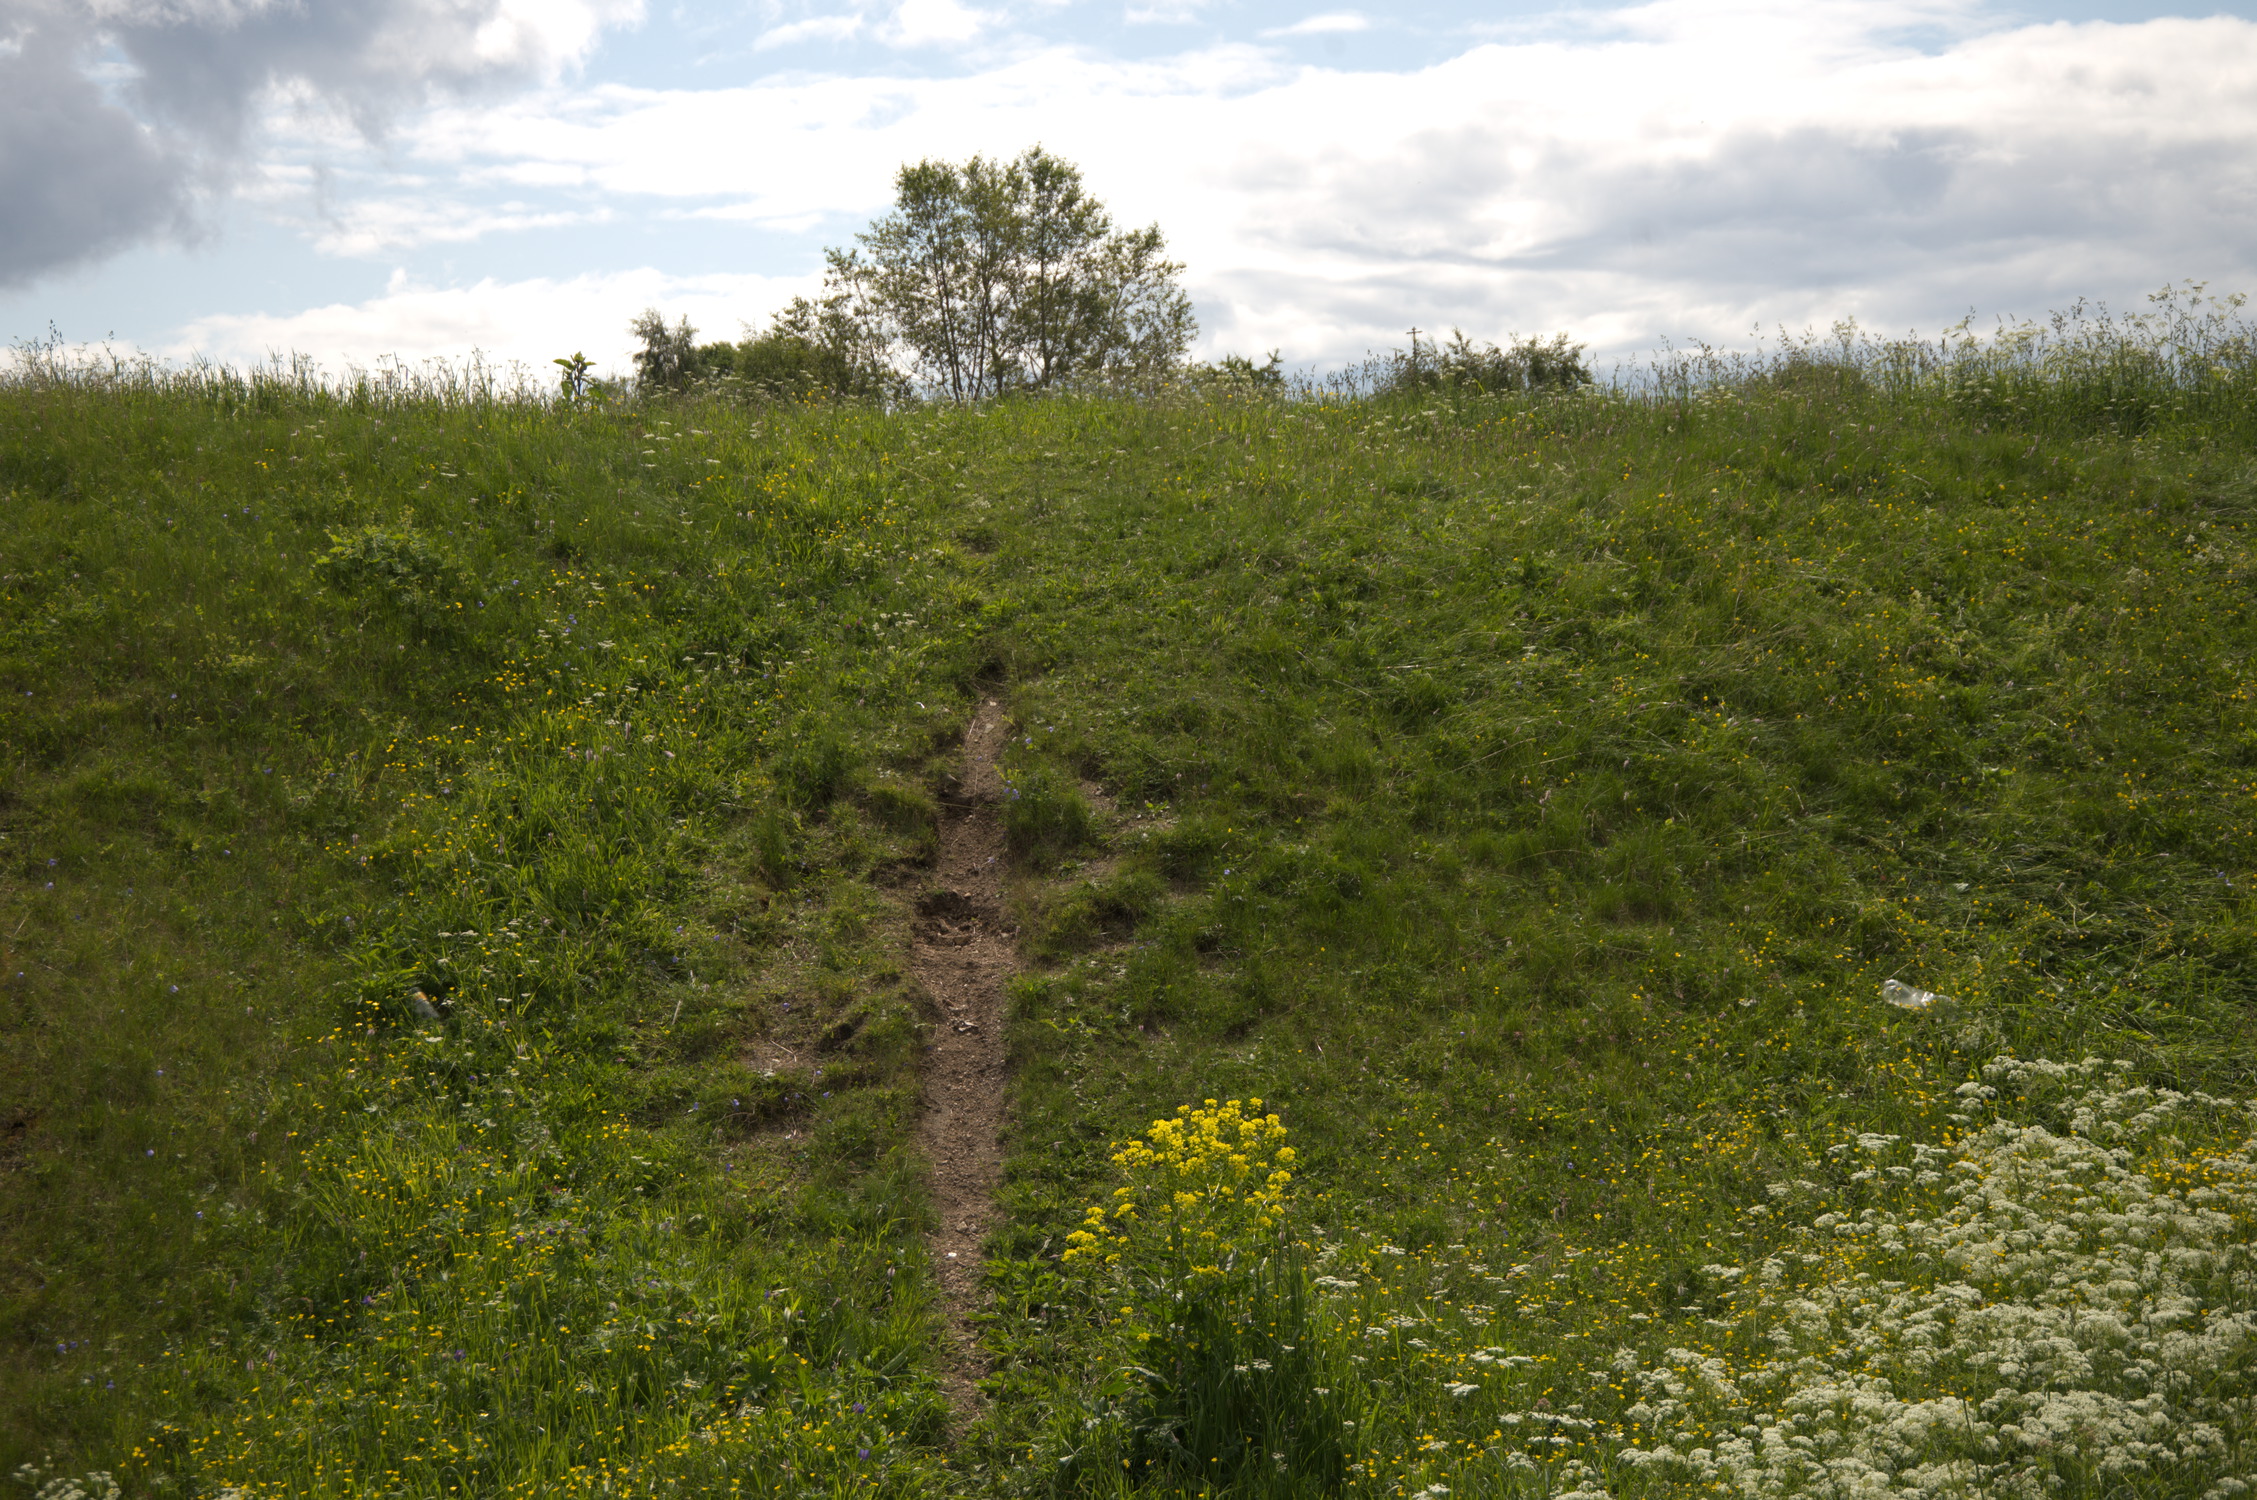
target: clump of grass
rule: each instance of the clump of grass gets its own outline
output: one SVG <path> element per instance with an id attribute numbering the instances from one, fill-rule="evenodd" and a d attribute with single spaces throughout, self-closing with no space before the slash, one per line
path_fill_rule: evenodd
<path id="1" fill-rule="evenodd" d="M 1878 338 L 1845 321 L 1824 337 L 1785 338 L 1764 353 L 1705 351 L 1666 357 L 1630 375 L 1634 387 L 1681 398 L 1781 395 L 1832 400 L 1863 398 L 1939 405 L 1978 430 L 2006 429 L 2069 436 L 2099 429 L 2129 435 L 2166 428 L 2237 429 L 2248 419 L 2248 381 L 2257 368 L 2257 337 L 2242 314 L 2247 299 L 2239 294 L 2213 295 L 2202 282 L 2165 285 L 2134 310 L 2121 312 L 2080 302 L 2041 321 L 2004 322 L 1986 334 L 1969 317 L 1933 340 Z"/>
<path id="2" fill-rule="evenodd" d="M 1038 869 L 1047 869 L 1062 858 L 1088 845 L 1096 833 L 1096 817 L 1074 779 L 1050 764 L 1038 762 L 1015 767 L 1006 773 L 1002 813 L 1006 843 L 1014 857 Z"/>
<path id="3" fill-rule="evenodd" d="M 1054 959 L 1105 941 L 1127 938 L 1160 904 L 1165 887 L 1150 870 L 1133 869 L 1104 878 L 1088 877 L 1056 893 L 1044 905 L 1030 945 L 1035 954 Z"/>

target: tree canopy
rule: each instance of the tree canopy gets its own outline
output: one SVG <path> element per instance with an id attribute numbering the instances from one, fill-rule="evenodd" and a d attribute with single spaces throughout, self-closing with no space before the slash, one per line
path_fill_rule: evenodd
<path id="1" fill-rule="evenodd" d="M 637 385 L 649 390 L 734 381 L 769 395 L 825 394 L 892 400 L 919 388 L 938 398 L 960 402 L 1087 381 L 1139 383 L 1180 368 L 1197 326 L 1159 226 L 1122 231 L 1083 184 L 1079 167 L 1036 146 L 1007 162 L 976 156 L 961 165 L 931 160 L 903 166 L 896 177 L 896 205 L 845 249 L 826 249 L 825 285 L 819 298 L 795 298 L 764 331 L 734 343 L 697 344 L 692 326 L 647 308 L 629 327 L 642 346 L 634 357 Z M 578 394 L 568 360 L 566 389 Z"/>
<path id="2" fill-rule="evenodd" d="M 848 248 L 827 251 L 827 301 L 934 394 L 960 401 L 1090 379 L 1137 379 L 1178 366 L 1197 327 L 1180 279 L 1182 264 L 1168 259 L 1159 227 L 1118 231 L 1105 207 L 1085 190 L 1079 168 L 1037 146 L 1006 162 L 975 155 L 961 166 L 932 159 L 904 166 L 896 177 L 896 203 Z"/>

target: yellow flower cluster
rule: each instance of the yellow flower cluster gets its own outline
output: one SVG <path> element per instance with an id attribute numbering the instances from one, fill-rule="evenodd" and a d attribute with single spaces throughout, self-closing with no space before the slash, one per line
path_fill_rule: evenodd
<path id="1" fill-rule="evenodd" d="M 1261 1114 L 1262 1099 L 1178 1107 L 1175 1118 L 1155 1120 L 1144 1137 L 1119 1146 L 1112 1159 L 1128 1180 L 1114 1192 L 1112 1205 L 1091 1205 L 1081 1228 L 1069 1236 L 1063 1261 L 1115 1264 L 1134 1239 L 1150 1238 L 1169 1259 L 1187 1259 L 1193 1275 L 1218 1275 L 1231 1252 L 1268 1234 L 1282 1224 L 1295 1154 L 1277 1114 Z"/>

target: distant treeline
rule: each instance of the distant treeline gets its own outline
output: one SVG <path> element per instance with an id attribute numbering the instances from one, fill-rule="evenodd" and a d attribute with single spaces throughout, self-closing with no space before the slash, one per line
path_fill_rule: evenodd
<path id="1" fill-rule="evenodd" d="M 799 298 L 765 330 L 734 341 L 697 341 L 695 326 L 648 308 L 629 327 L 641 344 L 634 358 L 638 392 L 700 392 L 766 400 L 816 397 L 896 401 L 914 398 L 915 383 L 866 353 L 868 343 L 832 309 Z M 1413 328 L 1409 348 L 1375 357 L 1353 373 L 1371 394 L 1433 391 L 1489 394 L 1567 392 L 1595 383 L 1585 347 L 1562 335 L 1511 338 L 1505 345 L 1477 343 L 1455 329 L 1447 341 L 1432 340 Z M 1290 379 L 1279 354 L 1261 362 L 1231 354 L 1212 362 L 1177 360 L 1144 368 L 1142 387 L 1165 384 L 1190 390 L 1285 391 Z M 1017 388 L 1036 391 L 1061 383 L 1029 381 Z"/>
<path id="2" fill-rule="evenodd" d="M 1197 323 L 1159 226 L 1123 231 L 1083 185 L 1079 168 L 1037 146 L 1006 162 L 975 156 L 962 165 L 926 160 L 900 169 L 895 206 L 845 249 L 827 249 L 824 288 L 816 298 L 796 298 L 764 329 L 731 341 L 698 342 L 696 327 L 653 306 L 634 318 L 633 388 L 643 394 L 702 390 L 767 400 L 827 397 L 896 403 L 920 397 L 958 402 L 1067 388 L 1145 391 L 1179 385 L 1283 390 L 1288 378 L 1275 352 L 1262 364 L 1238 355 L 1205 365 L 1186 360 Z M 1382 358 L 1374 368 L 1377 386 L 1393 390 L 1462 389 L 1486 392 L 1566 390 L 1593 383 L 1582 347 L 1563 335 L 1478 345 L 1460 332 L 1436 342 L 1413 329 L 1410 348 Z M 583 355 L 559 361 L 568 395 L 603 393 Z"/>

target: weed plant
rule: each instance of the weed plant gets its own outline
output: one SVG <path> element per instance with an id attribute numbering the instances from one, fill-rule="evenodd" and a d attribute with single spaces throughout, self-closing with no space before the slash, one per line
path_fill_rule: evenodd
<path id="1" fill-rule="evenodd" d="M 1 391 L 0 1050 L 0 1463 L 157 1493 L 1670 1494 L 1703 1488 L 2224 1496 L 2248 1477 L 2242 1115 L 2184 1096 L 2248 1097 L 2256 767 L 2248 652 L 2257 426 L 2246 326 L 2180 296 L 2149 314 L 1917 346 L 1847 339 L 1739 364 L 1702 355 L 1561 397 L 1451 389 L 1347 399 L 1241 383 L 1139 403 L 1078 395 L 963 410 L 551 402 L 458 372 L 435 384 L 32 365 Z M 937 1325 L 911 1125 L 926 1016 L 902 970 L 907 915 L 963 721 L 989 695 L 1013 716 L 1007 779 L 1057 802 L 1022 833 L 1015 899 L 1034 965 L 1013 987 L 1006 1222 L 990 1246 L 986 1415 L 952 1441 L 931 1364 Z M 1291 1243 L 1233 1266 L 1251 1300 L 1181 1339 L 1249 1353 L 1275 1320 L 1305 1363 L 1231 1407 L 1220 1365 L 1142 1364 L 1063 1251 L 1156 1113 L 1258 1094 L 1293 1136 Z M 2123 1058 L 2027 1105 L 1961 1093 L 2015 1082 L 1998 1058 Z M 1271 1411 L 1343 1450 L 1280 1480 Z M 1953 1257 L 1994 1231 L 2009 1253 L 1987 1280 Z M 2151 1267 L 2100 1243 L 2134 1218 Z M 1882 999 L 1889 978 L 1945 997 L 1915 1010 Z M 1200 1435 L 1192 1409 L 1250 1413 Z"/>
<path id="2" fill-rule="evenodd" d="M 1083 1289 L 1094 1319 L 1117 1330 L 1124 1367 L 1105 1393 L 1121 1399 L 1084 1428 L 1066 1465 L 1110 1478 L 1230 1486 L 1247 1493 L 1296 1494 L 1337 1485 L 1346 1465 L 1342 1407 L 1325 1360 L 1329 1340 L 1313 1319 L 1301 1250 L 1287 1221 L 1293 1152 L 1276 1114 L 1262 1115 L 1257 1097 L 1249 1114 L 1238 1100 L 1182 1107 L 1112 1156 L 1124 1180 L 1107 1201 L 1090 1206 L 1059 1259 L 1088 1278 Z"/>

